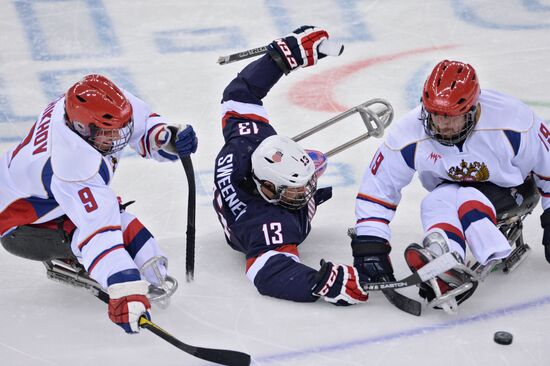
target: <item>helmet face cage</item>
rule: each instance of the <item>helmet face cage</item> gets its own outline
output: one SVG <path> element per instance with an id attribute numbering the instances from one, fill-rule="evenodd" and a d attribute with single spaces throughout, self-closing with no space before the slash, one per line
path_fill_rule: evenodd
<path id="1" fill-rule="evenodd" d="M 314 174 L 306 184 L 305 186 L 297 187 L 280 186 L 276 187 L 273 183 L 267 180 L 262 180 L 256 177 L 253 172 L 253 178 L 257 185 L 259 192 L 266 201 L 283 207 L 292 210 L 298 210 L 306 206 L 313 197 L 317 188 L 317 176 Z M 262 189 L 263 188 L 267 190 L 273 195 L 271 197 L 266 196 Z"/>
<path id="2" fill-rule="evenodd" d="M 109 155 L 121 151 L 129 142 L 134 128 L 133 120 L 130 120 L 124 127 L 115 129 L 108 129 L 98 128 L 94 125 L 90 125 L 90 136 L 83 136 L 89 144 L 93 146 L 97 150 L 104 155 Z"/>
<path id="3" fill-rule="evenodd" d="M 444 136 L 439 133 L 439 130 L 432 117 L 432 113 L 429 113 L 422 105 L 420 119 L 422 121 L 426 134 L 431 138 L 446 146 L 451 146 L 463 142 L 473 130 L 476 123 L 477 105 L 475 105 L 464 115 L 465 121 L 464 127 L 456 134 L 449 136 Z"/>

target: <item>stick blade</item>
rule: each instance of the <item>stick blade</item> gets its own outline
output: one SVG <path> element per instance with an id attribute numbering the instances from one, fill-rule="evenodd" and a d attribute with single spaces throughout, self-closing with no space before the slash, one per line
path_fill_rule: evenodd
<path id="1" fill-rule="evenodd" d="M 419 316 L 421 315 L 422 307 L 421 303 L 413 299 L 411 299 L 403 295 L 392 289 L 387 289 L 382 291 L 384 295 L 389 302 L 400 310 L 401 310 L 412 315 Z"/>
<path id="2" fill-rule="evenodd" d="M 228 63 L 229 60 L 229 56 L 219 56 L 217 62 L 218 64 L 223 65 L 227 63 Z"/>
<path id="3" fill-rule="evenodd" d="M 242 352 L 230 350 L 208 349 L 197 347 L 196 346 L 196 351 L 192 355 L 198 358 L 219 364 L 223 365 L 232 366 L 249 366 L 251 363 L 251 356 L 248 354 Z"/>

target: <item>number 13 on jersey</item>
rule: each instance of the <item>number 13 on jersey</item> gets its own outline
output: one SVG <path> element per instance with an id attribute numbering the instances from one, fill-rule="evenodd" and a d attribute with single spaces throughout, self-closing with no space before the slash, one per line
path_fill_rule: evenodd
<path id="1" fill-rule="evenodd" d="M 283 244 L 282 226 L 280 222 L 273 222 L 268 224 L 263 224 L 262 229 L 265 239 L 266 245 L 270 245 Z"/>

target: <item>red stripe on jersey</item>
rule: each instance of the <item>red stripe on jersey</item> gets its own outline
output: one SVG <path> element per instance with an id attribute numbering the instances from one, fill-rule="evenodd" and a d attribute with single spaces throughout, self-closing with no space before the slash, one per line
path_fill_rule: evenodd
<path id="1" fill-rule="evenodd" d="M 548 145 L 547 147 L 547 143 L 540 135 L 540 133 L 538 136 L 546 150 L 549 151 L 550 151 Z"/>
<path id="2" fill-rule="evenodd" d="M 534 174 L 540 179 L 546 181 L 550 181 L 550 177 L 543 176 L 539 174 L 535 174 L 537 173 Z"/>
<path id="3" fill-rule="evenodd" d="M 29 224 L 37 220 L 38 218 L 36 212 L 31 203 L 24 199 L 18 199 L 6 207 L 0 214 L 0 234 L 4 234 L 7 230 L 13 227 Z"/>
<path id="4" fill-rule="evenodd" d="M 458 210 L 459 217 L 462 221 L 463 216 L 471 211 L 476 210 L 481 212 L 488 216 L 496 226 L 496 217 L 491 207 L 488 206 L 479 201 L 473 200 L 469 200 L 471 201 L 467 201 L 460 206 Z"/>
<path id="5" fill-rule="evenodd" d="M 141 151 L 143 151 L 143 153 L 139 152 L 140 156 L 145 157 L 146 155 L 146 150 L 145 143 L 144 138 L 145 140 L 145 135 L 139 140 L 139 144 L 141 148 Z"/>
<path id="6" fill-rule="evenodd" d="M 50 230 L 57 230 L 59 229 L 59 225 L 57 221 L 53 220 L 42 223 L 29 225 L 33 227 L 52 229 Z M 62 228 L 65 233 L 70 234 L 76 227 L 76 225 L 67 217 L 65 217 L 63 221 Z"/>
<path id="7" fill-rule="evenodd" d="M 459 237 L 460 239 L 464 241 L 465 240 L 464 235 L 460 229 L 450 224 L 444 223 L 439 223 L 432 226 L 428 229 L 428 231 L 434 228 L 438 228 L 444 230 L 442 231 L 447 231 L 452 233 Z"/>
<path id="8" fill-rule="evenodd" d="M 357 196 L 358 200 L 359 199 L 370 201 L 381 205 L 387 208 L 392 210 L 396 210 L 397 206 L 397 205 L 387 202 L 371 196 L 361 193 L 360 192 Z"/>
<path id="9" fill-rule="evenodd" d="M 123 249 L 125 245 L 121 244 L 118 244 L 113 247 L 106 250 L 101 253 L 95 258 L 94 259 L 88 269 L 88 273 L 92 274 L 91 273 L 95 267 L 105 256 L 114 251 L 119 249 Z"/>
<path id="10" fill-rule="evenodd" d="M 255 114 L 240 114 L 236 112 L 232 111 L 228 112 L 226 112 L 222 119 L 222 128 L 223 130 L 226 126 L 228 119 L 234 117 L 234 118 L 245 119 L 249 119 L 255 121 L 267 123 L 269 124 L 269 120 L 265 118 Z"/>
<path id="11" fill-rule="evenodd" d="M 134 218 L 126 228 L 123 233 L 123 241 L 125 245 L 126 246 L 134 240 L 135 236 L 144 228 L 143 224 L 136 218 Z"/>
<path id="12" fill-rule="evenodd" d="M 106 226 L 108 227 L 104 227 L 97 230 L 89 236 L 82 242 L 78 245 L 78 249 L 81 250 L 82 250 L 83 247 L 88 244 L 91 239 L 96 235 L 104 232 L 111 231 L 121 230 L 121 227 L 119 226 Z"/>
<path id="13" fill-rule="evenodd" d="M 285 253 L 289 253 L 294 255 L 299 256 L 298 250 L 296 244 L 286 244 L 272 250 L 278 252 Z M 249 269 L 254 263 L 263 253 L 259 255 L 258 256 L 247 259 L 246 264 L 246 273 Z"/>
<path id="14" fill-rule="evenodd" d="M 36 126 L 37 123 L 35 123 L 28 134 L 24 139 L 17 147 L 13 152 L 10 160 L 10 164 L 11 164 L 11 160 L 13 160 L 20 150 L 28 144 L 29 144 L 31 140 L 35 130 Z"/>
<path id="15" fill-rule="evenodd" d="M 370 222 L 368 221 L 374 222 L 378 222 L 383 223 L 388 225 L 390 221 L 388 219 L 373 217 L 369 217 L 371 218 L 364 218 L 357 220 L 357 224 L 364 222 Z"/>

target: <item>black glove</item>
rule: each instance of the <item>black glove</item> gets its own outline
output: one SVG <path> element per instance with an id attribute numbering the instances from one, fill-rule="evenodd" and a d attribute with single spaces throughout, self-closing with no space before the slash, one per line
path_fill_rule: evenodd
<path id="1" fill-rule="evenodd" d="M 268 52 L 271 57 L 283 72 L 287 74 L 300 67 L 306 67 L 314 65 L 320 59 L 327 55 L 318 52 L 318 47 L 322 41 L 326 40 L 329 36 L 326 30 L 312 26 L 302 26 L 283 38 L 273 41 L 268 47 Z"/>
<path id="2" fill-rule="evenodd" d="M 367 277 L 369 282 L 395 281 L 393 268 L 389 256 L 391 247 L 387 240 L 376 236 L 369 236 L 364 235 L 353 237 L 351 243 L 354 260 L 354 265 L 362 276 Z"/>
<path id="3" fill-rule="evenodd" d="M 544 211 L 544 212 L 541 216 L 541 226 L 542 226 L 544 230 L 542 242 L 543 246 L 544 244 L 545 251 L 545 255 L 546 259 L 550 264 L 550 208 Z"/>

